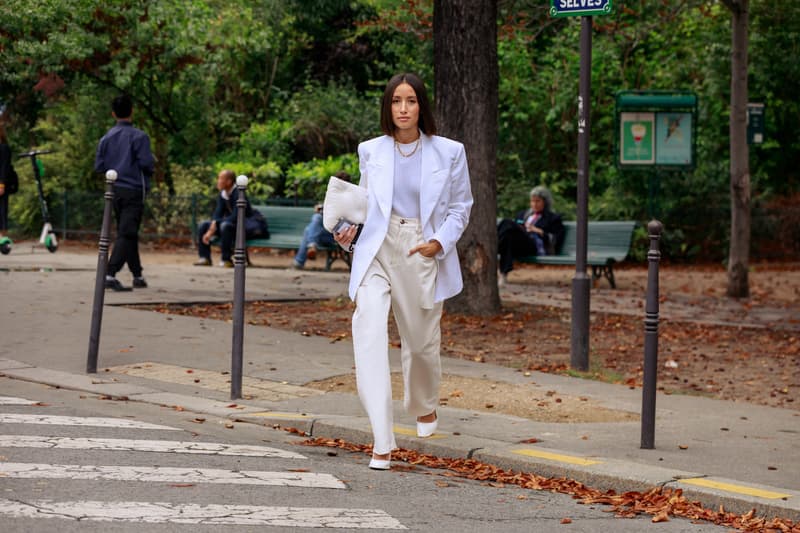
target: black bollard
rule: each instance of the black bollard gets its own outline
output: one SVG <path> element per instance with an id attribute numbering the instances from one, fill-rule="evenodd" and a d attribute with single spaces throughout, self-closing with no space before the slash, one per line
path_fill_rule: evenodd
<path id="1" fill-rule="evenodd" d="M 111 214 L 114 195 L 113 185 L 117 178 L 117 172 L 111 168 L 105 173 L 106 187 L 104 195 L 105 202 L 99 242 L 99 248 L 93 306 L 90 330 L 90 334 L 87 363 L 87 373 L 97 373 L 98 352 L 105 292 L 105 278 L 107 270 L 107 264 L 110 239 Z"/>
<path id="2" fill-rule="evenodd" d="M 644 359 L 643 394 L 641 420 L 641 449 L 654 449 L 655 417 L 658 362 L 659 285 L 659 262 L 660 258 L 659 241 L 664 226 L 657 220 L 652 220 L 647 227 L 650 239 L 650 248 L 648 252 L 648 280 L 646 292 Z"/>
<path id="3" fill-rule="evenodd" d="M 239 175 L 236 181 L 238 192 L 238 196 L 236 204 L 237 212 L 237 219 L 234 258 L 234 279 L 233 318 L 232 360 L 231 379 L 231 400 L 242 398 L 243 337 L 244 329 L 245 270 L 246 266 L 245 217 L 246 204 L 246 189 L 248 182 L 247 176 Z"/>

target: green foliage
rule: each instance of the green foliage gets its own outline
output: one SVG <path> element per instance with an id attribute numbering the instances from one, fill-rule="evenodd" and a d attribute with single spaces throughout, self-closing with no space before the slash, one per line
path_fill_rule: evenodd
<path id="1" fill-rule="evenodd" d="M 158 163 L 152 207 L 153 225 L 167 232 L 190 208 L 167 199 L 169 195 L 206 200 L 214 197 L 215 174 L 224 167 L 251 177 L 250 197 L 293 196 L 319 200 L 326 177 L 344 167 L 357 175 L 356 144 L 379 133 L 379 101 L 385 81 L 397 71 L 415 71 L 433 88 L 433 0 L 199 0 L 187 3 L 176 0 L 4 0 L 0 5 L 0 99 L 9 103 L 9 133 L 14 152 L 43 147 L 56 152 L 42 158 L 47 170 L 44 187 L 56 219 L 62 215 L 62 191 L 68 190 L 67 213 L 89 228 L 96 225 L 95 201 L 78 197 L 96 198 L 104 184 L 92 171 L 95 145 L 112 123 L 107 103 L 121 90 L 135 97 L 135 123 L 151 136 Z M 716 259 L 724 256 L 729 222 L 728 124 L 730 91 L 730 14 L 722 3 L 703 0 L 619 0 L 611 15 L 593 18 L 589 217 L 646 221 L 656 215 L 666 224 L 662 250 L 675 260 Z M 497 201 L 498 215 L 509 216 L 528 205 L 528 191 L 541 183 L 553 191 L 556 209 L 567 219 L 575 219 L 580 19 L 553 19 L 541 0 L 499 0 L 499 95 Z M 800 110 L 796 89 L 800 84 L 800 3 L 751 0 L 749 100 L 766 104 L 766 143 L 750 147 L 752 195 L 758 209 L 797 194 L 800 184 L 796 154 L 800 152 L 800 131 L 795 126 Z M 618 169 L 615 164 L 614 95 L 622 89 L 688 89 L 698 93 L 697 168 L 692 172 L 651 173 Z M 37 234 L 41 218 L 28 163 L 20 162 L 22 190 L 12 201 L 12 218 L 26 233 Z M 767 209 L 754 220 L 754 232 L 780 226 Z M 642 259 L 647 242 L 633 253 Z"/>
<path id="2" fill-rule="evenodd" d="M 353 152 L 339 156 L 330 156 L 324 159 L 315 159 L 307 162 L 297 163 L 290 167 L 287 172 L 287 193 L 292 190 L 291 196 L 321 200 L 324 196 L 329 177 L 341 171 L 347 172 L 351 177 L 352 183 L 358 183 L 359 178 L 358 161 L 357 157 Z"/>
<path id="3" fill-rule="evenodd" d="M 292 123 L 292 134 L 294 148 L 299 160 L 315 158 L 323 158 L 329 155 L 355 152 L 359 142 L 380 133 L 379 126 L 379 97 L 375 94 L 363 98 L 347 87 L 330 83 L 325 86 L 309 85 L 293 95 L 283 112 L 284 118 Z"/>
<path id="4" fill-rule="evenodd" d="M 265 123 L 253 123 L 247 131 L 241 135 L 239 146 L 239 152 L 257 157 L 268 159 L 280 168 L 286 168 L 292 161 L 293 141 L 292 137 L 293 129 L 293 123 L 287 120 L 272 120 Z"/>

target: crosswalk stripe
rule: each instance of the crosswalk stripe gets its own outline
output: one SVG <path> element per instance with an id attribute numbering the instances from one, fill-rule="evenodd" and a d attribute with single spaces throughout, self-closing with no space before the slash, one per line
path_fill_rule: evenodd
<path id="1" fill-rule="evenodd" d="M 330 474 L 303 472 L 239 471 L 219 469 L 131 466 L 75 465 L 0 462 L 0 477 L 34 479 L 102 480 L 178 483 L 196 483 L 285 486 L 342 489 L 346 488 L 345 484 Z"/>
<path id="2" fill-rule="evenodd" d="M 292 459 L 308 459 L 304 456 L 294 452 L 263 446 L 235 445 L 219 443 L 157 440 L 142 440 L 99 438 L 82 438 L 15 435 L 0 435 L 0 448 L 27 448 L 72 449 L 150 452 L 215 455 L 226 456 L 239 456 Z"/>
<path id="3" fill-rule="evenodd" d="M 38 403 L 38 402 L 21 398 L 4 396 L 0 396 L 0 405 L 34 405 Z"/>
<path id="4" fill-rule="evenodd" d="M 366 509 L 283 507 L 232 505 L 173 504 L 166 502 L 116 502 L 86 501 L 56 502 L 49 500 L 39 500 L 24 502 L 0 499 L 0 515 L 19 518 L 58 518 L 85 521 L 99 521 L 212 525 L 272 526 L 356 529 L 386 529 L 403 530 L 408 529 L 381 509 Z"/>
<path id="5" fill-rule="evenodd" d="M 27 424 L 50 425 L 83 426 L 136 429 L 144 429 L 163 430 L 182 431 L 178 428 L 124 419 L 116 418 L 94 417 L 80 417 L 52 415 L 0 413 L 0 424 Z"/>

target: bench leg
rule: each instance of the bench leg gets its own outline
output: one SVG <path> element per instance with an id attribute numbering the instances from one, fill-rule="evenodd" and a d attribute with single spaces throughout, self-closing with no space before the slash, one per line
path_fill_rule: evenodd
<path id="1" fill-rule="evenodd" d="M 592 280 L 593 284 L 598 278 L 605 277 L 609 281 L 611 288 L 616 288 L 615 278 L 613 272 L 613 265 L 610 264 L 606 265 L 592 265 Z"/>
<path id="2" fill-rule="evenodd" d="M 331 267 L 335 260 L 340 259 L 346 263 L 349 269 L 351 266 L 351 253 L 339 248 L 335 249 L 328 250 L 325 268 L 326 271 L 330 271 Z"/>

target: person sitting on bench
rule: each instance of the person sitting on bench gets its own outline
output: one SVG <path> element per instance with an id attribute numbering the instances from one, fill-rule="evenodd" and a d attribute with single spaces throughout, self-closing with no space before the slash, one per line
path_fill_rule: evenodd
<path id="1" fill-rule="evenodd" d="M 317 205 L 309 223 L 305 228 L 302 241 L 299 248 L 296 253 L 291 268 L 299 270 L 304 268 L 307 259 L 315 259 L 317 248 L 321 246 L 329 248 L 333 246 L 337 246 L 332 234 L 325 229 L 323 225 L 322 206 Z M 351 177 L 347 172 L 341 171 L 334 174 L 334 176 L 345 181 L 351 181 Z"/>
<path id="2" fill-rule="evenodd" d="M 565 232 L 561 216 L 552 211 L 552 197 L 548 189 L 543 186 L 537 186 L 530 191 L 530 208 L 519 213 L 515 220 L 507 219 L 501 220 L 497 227 L 498 235 L 499 273 L 498 283 L 502 287 L 507 281 L 507 275 L 513 268 L 513 259 L 520 257 L 539 255 L 548 255 L 556 253 L 562 244 Z"/>
<path id="3" fill-rule="evenodd" d="M 220 236 L 222 261 L 219 266 L 228 267 L 234 267 L 231 257 L 234 251 L 236 233 L 238 188 L 236 187 L 234 171 L 229 170 L 221 170 L 217 177 L 216 187 L 219 192 L 215 209 L 210 220 L 203 221 L 198 228 L 197 240 L 199 259 L 194 264 L 198 266 L 212 266 L 210 245 L 212 240 L 215 236 Z M 258 211 L 253 209 L 248 199 L 245 210 L 245 228 L 246 240 L 259 237 L 268 238 L 269 234 L 267 221 Z"/>

